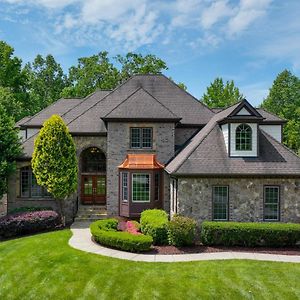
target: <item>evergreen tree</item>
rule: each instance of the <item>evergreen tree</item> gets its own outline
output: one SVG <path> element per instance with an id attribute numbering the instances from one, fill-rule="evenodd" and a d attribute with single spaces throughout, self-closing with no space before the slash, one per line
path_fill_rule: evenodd
<path id="1" fill-rule="evenodd" d="M 45 187 L 50 194 L 57 200 L 64 224 L 64 200 L 74 192 L 76 191 L 77 185 L 78 163 L 77 165 L 76 150 L 75 145 L 67 127 L 61 117 L 57 115 L 52 115 L 44 124 L 34 144 L 34 150 L 32 158 L 32 169 L 39 185 Z"/>

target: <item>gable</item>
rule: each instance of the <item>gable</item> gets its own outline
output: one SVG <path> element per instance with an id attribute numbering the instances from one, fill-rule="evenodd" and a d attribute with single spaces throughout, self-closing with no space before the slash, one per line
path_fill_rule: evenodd
<path id="1" fill-rule="evenodd" d="M 246 116 L 250 116 L 251 114 L 244 106 L 241 110 L 236 113 L 236 115 Z"/>

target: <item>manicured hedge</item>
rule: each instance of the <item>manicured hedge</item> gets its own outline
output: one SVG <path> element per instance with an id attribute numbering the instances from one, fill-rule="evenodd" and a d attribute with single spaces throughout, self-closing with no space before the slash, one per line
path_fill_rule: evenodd
<path id="1" fill-rule="evenodd" d="M 141 228 L 142 233 L 152 236 L 154 245 L 163 245 L 168 244 L 168 236 L 167 229 L 168 221 L 168 217 L 167 213 L 163 210 L 157 209 L 149 209 L 149 210 L 142 211 L 140 220 Z"/>
<path id="2" fill-rule="evenodd" d="M 168 224 L 168 240 L 170 245 L 178 246 L 179 247 L 184 246 L 188 246 L 193 245 L 195 241 L 196 229 L 197 224 L 196 221 L 190 218 L 176 215 L 172 219 Z"/>
<path id="3" fill-rule="evenodd" d="M 103 220 L 94 221 L 90 226 L 91 233 L 95 241 L 103 245 L 115 248 L 126 251 L 135 252 L 140 252 L 149 251 L 153 241 L 152 237 L 142 234 L 135 235 L 127 232 L 121 231 L 117 231 L 118 224 L 118 220 L 114 219 L 107 219 Z"/>
<path id="4" fill-rule="evenodd" d="M 0 236 L 4 237 L 8 237 L 39 232 L 47 230 L 55 229 L 61 227 L 61 219 L 59 215 L 54 211 L 37 211 L 33 212 L 29 212 L 13 214 L 8 215 L 4 217 L 0 218 Z"/>
<path id="5" fill-rule="evenodd" d="M 204 245 L 240 246 L 253 247 L 259 246 L 276 247 L 293 246 L 300 241 L 300 224 L 284 223 L 249 223 L 227 222 L 203 222 L 201 230 L 201 240 Z"/>
<path id="6" fill-rule="evenodd" d="M 12 210 L 9 211 L 9 214 L 14 214 L 24 212 L 31 212 L 38 211 L 53 210 L 51 207 L 31 207 L 27 206 L 29 207 L 22 207 L 16 208 Z"/>

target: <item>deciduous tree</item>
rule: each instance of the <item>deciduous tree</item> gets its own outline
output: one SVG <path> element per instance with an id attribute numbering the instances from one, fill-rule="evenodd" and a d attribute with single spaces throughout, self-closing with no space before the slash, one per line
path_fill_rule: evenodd
<path id="1" fill-rule="evenodd" d="M 235 85 L 233 81 L 227 81 L 225 85 L 222 78 L 216 78 L 207 89 L 206 93 L 204 93 L 203 98 L 203 102 L 208 106 L 212 108 L 221 107 L 219 108 L 227 107 L 243 99 L 243 96 Z"/>

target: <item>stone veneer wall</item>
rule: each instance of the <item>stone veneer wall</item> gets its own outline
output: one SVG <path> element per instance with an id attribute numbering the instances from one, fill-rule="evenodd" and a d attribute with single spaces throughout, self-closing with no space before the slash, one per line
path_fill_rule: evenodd
<path id="1" fill-rule="evenodd" d="M 194 218 L 199 222 L 206 220 L 212 220 L 212 187 L 215 185 L 229 185 L 229 221 L 243 221 L 247 222 L 258 221 L 263 221 L 263 195 L 264 185 L 280 185 L 280 221 L 285 222 L 300 222 L 300 178 L 288 179 L 252 178 L 184 178 L 180 177 L 178 180 L 178 208 L 178 213 Z"/>
<path id="2" fill-rule="evenodd" d="M 119 175 L 118 166 L 125 160 L 127 153 L 155 153 L 159 162 L 166 164 L 169 159 L 174 155 L 174 123 L 119 123 L 109 122 L 108 125 L 107 150 L 107 206 L 108 214 L 115 215 L 119 214 Z M 130 149 L 130 127 L 153 127 L 153 149 L 148 150 L 137 149 L 139 150 Z M 164 209 L 169 212 L 170 208 L 169 198 L 170 200 L 169 183 L 169 177 L 165 172 L 164 177 Z"/>
<path id="3" fill-rule="evenodd" d="M 199 127 L 188 127 L 186 128 L 182 127 L 178 127 L 180 128 L 175 128 L 175 145 L 180 146 L 182 145 L 189 139 L 197 132 L 199 131 Z"/>
<path id="4" fill-rule="evenodd" d="M 8 211 L 20 207 L 50 207 L 55 210 L 58 209 L 56 201 L 54 199 L 44 198 L 20 198 L 20 168 L 31 165 L 30 161 L 25 161 L 23 162 L 18 162 L 16 172 L 9 178 L 7 204 L 8 206 Z M 76 147 L 77 158 L 79 163 L 78 182 L 78 188 L 77 192 L 73 193 L 65 202 L 65 206 L 64 208 L 67 222 L 71 222 L 76 213 L 78 197 L 81 191 L 81 180 L 80 176 L 81 170 L 81 155 L 82 151 L 90 147 L 97 147 L 103 151 L 106 155 L 106 136 L 75 136 L 73 137 Z"/>

